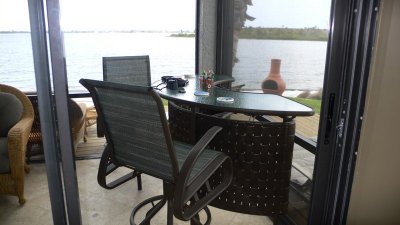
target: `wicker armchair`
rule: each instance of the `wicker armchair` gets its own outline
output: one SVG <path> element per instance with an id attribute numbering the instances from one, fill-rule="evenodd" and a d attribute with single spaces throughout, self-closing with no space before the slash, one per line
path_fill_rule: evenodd
<path id="1" fill-rule="evenodd" d="M 29 171 L 25 161 L 25 152 L 34 117 L 34 111 L 31 103 L 25 94 L 19 90 L 13 87 L 1 84 L 0 85 L 0 92 L 4 92 L 12 94 L 16 96 L 22 104 L 23 110 L 21 119 L 8 131 L 7 140 L 9 167 L 9 172 L 0 174 L 0 194 L 8 194 L 18 196 L 20 205 L 25 203 L 24 192 L 24 173 Z"/>
<path id="2" fill-rule="evenodd" d="M 173 225 L 173 216 L 183 220 L 190 220 L 195 224 L 199 224 L 198 214 L 203 208 L 207 215 L 207 225 L 211 220 L 211 215 L 206 205 L 219 195 L 230 184 L 232 177 L 232 161 L 224 153 L 205 148 L 208 144 L 221 129 L 220 127 L 214 127 L 207 131 L 203 137 L 193 146 L 182 142 L 172 140 L 162 101 L 158 94 L 150 87 L 129 85 L 99 81 L 81 79 L 80 83 L 88 89 L 92 96 L 97 110 L 102 119 L 108 144 L 107 149 L 113 153 L 113 160 L 115 164 L 122 165 L 163 180 L 163 195 L 150 198 L 137 205 L 132 212 L 130 223 L 135 224 L 136 213 L 144 206 L 151 203 L 152 207 L 146 214 L 141 224 L 149 224 L 153 216 L 167 203 L 167 225 Z M 210 185 L 209 181 L 214 175 L 221 179 L 218 184 Z"/>
<path id="3" fill-rule="evenodd" d="M 34 109 L 34 114 L 35 114 L 31 132 L 29 138 L 26 155 L 28 162 L 34 161 L 37 158 L 42 160 L 42 155 L 44 154 L 43 149 L 41 126 L 40 120 L 38 103 L 38 99 L 36 95 L 32 95 L 28 97 Z M 86 142 L 85 132 L 86 126 L 86 112 L 87 112 L 85 103 L 78 103 L 70 98 L 68 100 L 71 125 L 71 131 L 73 142 L 74 149 L 76 152 L 78 145 L 82 140 Z M 34 157 L 38 155 L 39 157 Z"/>

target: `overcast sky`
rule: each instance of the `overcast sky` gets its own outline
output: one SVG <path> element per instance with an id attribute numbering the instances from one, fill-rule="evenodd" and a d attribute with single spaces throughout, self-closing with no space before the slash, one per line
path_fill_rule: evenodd
<path id="1" fill-rule="evenodd" d="M 256 18 L 254 21 L 247 21 L 245 25 L 247 26 L 276 27 L 302 28 L 318 26 L 316 27 L 327 29 L 329 25 L 330 8 L 331 2 L 330 0 L 253 0 L 253 6 L 249 6 L 248 9 L 247 14 Z"/>
<path id="2" fill-rule="evenodd" d="M 61 21 L 63 30 L 173 30 L 171 31 L 183 30 L 194 31 L 195 27 L 195 0 L 81 0 L 60 0 L 61 6 Z M 253 0 L 253 6 L 248 6 L 248 14 L 257 19 L 251 22 L 246 22 L 246 26 L 279 27 L 301 28 L 306 27 L 310 27 L 327 28 L 329 22 L 330 0 Z M 29 21 L 27 0 L 0 0 L 0 31 L 24 31 L 29 30 Z"/>

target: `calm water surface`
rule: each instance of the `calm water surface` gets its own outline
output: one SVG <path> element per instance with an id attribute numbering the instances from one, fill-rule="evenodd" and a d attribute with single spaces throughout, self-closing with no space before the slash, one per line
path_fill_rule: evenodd
<path id="1" fill-rule="evenodd" d="M 195 38 L 179 38 L 169 37 L 170 33 L 65 33 L 64 37 L 68 79 L 70 91 L 79 91 L 84 89 L 78 82 L 80 78 L 102 79 L 102 57 L 107 56 L 142 55 L 149 55 L 153 82 L 159 80 L 161 76 L 172 75 L 193 74 L 195 62 Z M 310 89 L 315 90 L 322 87 L 326 48 L 326 42 L 292 41 L 264 40 L 240 40 L 238 46 L 238 55 L 239 61 L 232 70 L 238 84 L 244 83 L 247 89 L 260 89 L 260 83 L 267 75 L 269 71 L 271 58 L 278 58 L 282 59 L 281 73 L 289 89 Z M 11 33 L 7 34 L 0 34 L 0 82 L 12 85 L 25 91 L 32 91 L 36 90 L 35 83 L 30 35 L 29 33 Z"/>
<path id="2" fill-rule="evenodd" d="M 281 59 L 281 74 L 286 83 L 286 89 L 295 89 L 306 90 L 304 89 L 316 90 L 322 88 L 326 54 L 326 46 L 327 42 L 311 41 L 298 41 L 276 40 L 255 40 L 243 39 L 239 40 L 237 54 L 239 61 L 233 68 L 233 74 L 238 84 L 245 84 L 244 88 L 255 89 L 260 88 L 260 82 L 267 77 L 270 70 L 270 60 L 274 58 Z"/>

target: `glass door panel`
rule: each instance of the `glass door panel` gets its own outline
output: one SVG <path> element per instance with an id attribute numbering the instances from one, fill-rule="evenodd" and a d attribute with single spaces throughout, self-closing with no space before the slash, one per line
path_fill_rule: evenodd
<path id="1" fill-rule="evenodd" d="M 36 90 L 32 51 L 32 47 L 31 40 L 29 23 L 28 4 L 24 1 L 12 1 L 8 0 L 0 2 L 0 55 L 1 53 L 0 62 L 0 83 L 10 85 L 19 89 L 25 92 L 31 92 Z"/>
<path id="2" fill-rule="evenodd" d="M 279 75 L 279 79 L 283 79 L 284 89 L 282 95 L 304 104 L 308 105 L 314 109 L 316 115 L 309 117 L 296 117 L 296 143 L 294 148 L 292 169 L 290 198 L 288 216 L 297 224 L 306 224 L 311 193 L 312 179 L 319 123 L 319 119 L 326 58 L 330 10 L 331 1 L 272 1 L 254 0 L 252 1 L 234 1 L 234 18 L 232 72 L 235 81 L 232 86 L 242 91 L 247 91 L 279 94 L 280 84 L 273 77 Z M 270 120 L 282 120 L 279 118 L 269 117 Z M 268 77 L 271 73 L 272 77 Z"/>
<path id="3" fill-rule="evenodd" d="M 64 39 L 65 54 L 68 78 L 69 94 L 81 93 L 86 90 L 77 82 L 82 78 L 102 80 L 102 57 L 110 56 L 149 55 L 153 82 L 159 80 L 162 75 L 174 75 L 193 74 L 195 70 L 195 1 L 162 1 L 158 0 L 146 1 L 69 1 L 60 0 L 61 22 Z M 90 99 L 74 98 L 76 102 L 86 104 L 87 123 L 93 125 L 87 127 L 86 142 L 82 139 L 76 144 L 75 156 L 82 220 L 82 224 L 127 224 L 133 207 L 143 199 L 162 193 L 162 182 L 148 176 L 143 177 L 143 191 L 137 191 L 136 179 L 113 190 L 107 190 L 100 187 L 97 182 L 97 172 L 99 164 L 99 158 L 105 146 L 105 138 L 97 138 L 95 121 Z M 27 1 L 6 0 L 0 2 L 0 83 L 13 86 L 25 92 L 36 92 L 35 79 Z M 52 224 L 52 214 L 43 152 L 29 163 L 31 169 L 30 173 L 25 175 L 25 192 L 26 202 L 23 208 L 19 206 L 17 197 L 0 195 L 0 216 L 2 223 L 11 224 L 16 221 L 26 224 Z M 155 224 L 164 224 L 165 213 L 158 216 Z M 117 171 L 116 177 L 125 174 L 126 170 Z"/>
<path id="4" fill-rule="evenodd" d="M 152 82 L 160 80 L 162 76 L 174 76 L 195 73 L 195 29 L 196 1 L 162 1 L 158 0 L 146 1 L 131 1 L 123 0 L 115 2 L 89 0 L 81 1 L 61 1 L 62 15 L 62 27 L 64 31 L 64 39 L 70 92 L 81 92 L 83 88 L 78 81 L 82 78 L 103 80 L 102 69 L 102 57 L 123 56 L 149 55 L 151 68 Z M 92 5 L 96 5 L 95 10 Z"/>
<path id="5" fill-rule="evenodd" d="M 35 78 L 29 17 L 28 1 L 22 1 L 6 0 L 0 2 L 0 84 L 14 87 L 27 94 L 29 93 L 36 92 Z M 8 184 L 14 183 L 15 179 L 7 180 L 6 173 L 1 172 L 0 197 L 0 224 L 13 224 L 17 223 L 24 224 L 52 224 L 53 220 L 49 196 L 48 181 L 45 165 L 43 161 L 38 162 L 27 162 L 30 172 L 25 174 L 22 167 L 23 184 L 23 192 L 26 202 L 22 205 L 19 204 L 18 197 L 11 195 L 6 195 L 8 187 L 12 187 Z M 35 139 L 32 132 L 27 141 L 28 145 L 26 152 L 29 152 L 34 146 Z M 0 155 L 1 160 L 1 164 L 5 163 L 3 151 Z M 14 168 L 11 170 L 21 169 L 21 167 L 13 164 Z M 23 157 L 18 160 L 23 168 L 22 160 L 26 158 Z M 19 126 L 21 128 L 26 126 Z M 7 181 L 8 185 L 5 185 Z"/>
<path id="6" fill-rule="evenodd" d="M 70 94 L 86 92 L 86 90 L 79 82 L 80 78 L 103 80 L 103 72 L 102 57 L 135 56 L 148 55 L 150 60 L 151 81 L 156 86 L 163 76 L 170 75 L 174 76 L 186 74 L 193 74 L 195 70 L 195 29 L 196 1 L 162 1 L 158 0 L 144 1 L 136 1 L 122 0 L 118 1 L 74 0 L 60 0 L 62 13 L 61 25 L 64 32 L 64 41 L 69 90 Z M 99 158 L 103 151 L 106 144 L 105 137 L 98 137 L 97 127 L 96 118 L 96 112 L 91 98 L 82 98 L 77 94 L 76 102 L 86 105 L 87 126 L 86 131 L 86 142 L 80 141 L 75 155 L 77 159 L 77 172 L 81 210 L 83 224 L 128 224 L 132 209 L 140 202 L 148 198 L 162 193 L 162 181 L 142 174 L 143 191 L 139 191 L 137 185 L 137 179 L 135 178 L 111 190 L 104 189 L 97 183 L 97 173 L 99 166 Z M 125 168 L 119 168 L 107 177 L 107 183 L 132 171 Z M 154 219 L 154 224 L 164 224 L 166 216 L 164 206 L 163 213 L 157 215 Z"/>

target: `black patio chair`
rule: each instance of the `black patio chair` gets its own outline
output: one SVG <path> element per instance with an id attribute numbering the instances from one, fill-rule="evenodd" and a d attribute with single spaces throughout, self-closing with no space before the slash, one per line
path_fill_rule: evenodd
<path id="1" fill-rule="evenodd" d="M 150 60 L 148 55 L 144 55 L 142 56 L 129 56 L 107 57 L 103 57 L 103 80 L 113 82 L 120 83 L 138 85 L 149 86 L 151 85 L 151 81 Z"/>
<path id="2" fill-rule="evenodd" d="M 144 55 L 142 56 L 127 56 L 105 57 L 102 58 L 103 66 L 103 80 L 112 82 L 137 85 L 150 86 L 151 84 L 151 79 L 150 60 L 148 55 Z M 97 122 L 97 137 L 104 137 L 104 130 L 100 121 L 102 119 L 98 117 Z"/>
<path id="3" fill-rule="evenodd" d="M 147 213 L 141 224 L 149 224 L 152 217 L 167 203 L 167 225 L 173 225 L 173 215 L 180 220 L 191 220 L 191 224 L 200 224 L 198 214 L 203 208 L 207 216 L 206 224 L 210 224 L 211 215 L 207 205 L 228 187 L 232 179 L 232 160 L 222 152 L 206 149 L 207 145 L 222 128 L 218 127 L 213 127 L 194 145 L 172 140 L 162 101 L 158 94 L 150 87 L 81 79 L 80 83 L 89 90 L 93 98 L 95 106 L 103 120 L 105 128 L 105 134 L 108 144 L 108 148 L 112 153 L 114 164 L 128 167 L 140 172 L 163 180 L 163 194 L 148 199 L 138 204 L 133 210 L 130 220 L 131 224 L 135 224 L 135 214 L 144 206 L 151 203 L 152 207 Z M 216 178 L 221 181 L 216 184 L 208 180 Z"/>
<path id="4" fill-rule="evenodd" d="M 150 86 L 151 82 L 150 64 L 149 55 L 144 55 L 142 56 L 129 56 L 107 57 L 103 57 L 103 77 L 104 81 L 108 81 L 127 84 Z M 112 152 L 106 147 L 101 158 L 98 177 L 98 181 L 103 188 L 111 189 L 120 185 L 133 178 L 137 177 L 138 181 L 138 189 L 142 190 L 141 178 L 139 174 L 133 171 L 123 176 L 108 183 L 106 181 L 107 176 L 109 175 L 119 167 L 112 162 Z M 97 137 L 104 137 L 104 129 L 101 116 L 97 116 Z"/>

